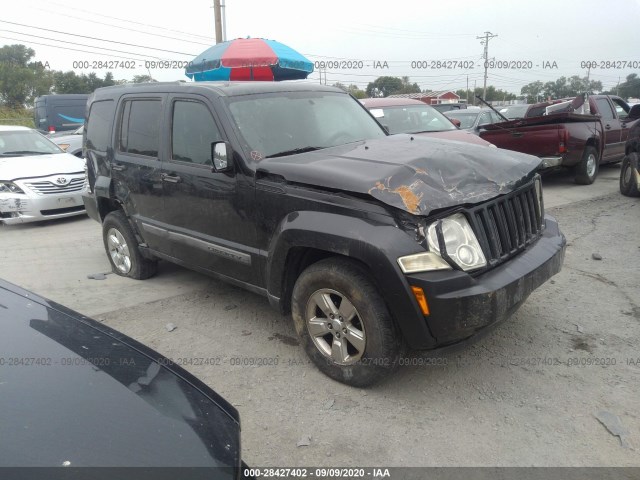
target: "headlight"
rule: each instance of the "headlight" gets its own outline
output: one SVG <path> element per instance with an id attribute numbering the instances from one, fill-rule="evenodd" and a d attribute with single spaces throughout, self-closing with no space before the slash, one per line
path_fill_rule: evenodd
<path id="1" fill-rule="evenodd" d="M 413 273 L 438 270 L 452 270 L 451 266 L 436 253 L 432 252 L 424 252 L 398 258 L 399 265 L 403 273 Z"/>
<path id="2" fill-rule="evenodd" d="M 0 181 L 0 193 L 9 193 L 24 194 L 24 191 L 14 183 L 13 182 L 5 181 Z"/>
<path id="3" fill-rule="evenodd" d="M 437 253 L 441 256 L 446 258 L 447 256 L 459 266 L 462 270 L 467 271 L 483 267 L 487 264 L 486 259 L 471 227 L 463 214 L 458 213 L 431 224 L 427 230 L 427 242 L 430 250 Z M 437 226 L 441 222 L 443 245 L 445 252 L 441 252 L 437 231 Z"/>

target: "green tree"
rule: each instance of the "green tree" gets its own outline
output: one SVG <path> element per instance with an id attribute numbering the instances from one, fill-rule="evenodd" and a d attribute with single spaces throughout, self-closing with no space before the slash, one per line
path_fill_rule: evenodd
<path id="1" fill-rule="evenodd" d="M 149 75 L 137 75 L 133 77 L 132 82 L 133 83 L 144 83 L 155 82 L 155 80 Z"/>
<path id="2" fill-rule="evenodd" d="M 620 84 L 617 89 L 618 95 L 624 98 L 640 98 L 640 79 L 637 74 L 633 73 L 626 77 L 626 81 Z"/>
<path id="3" fill-rule="evenodd" d="M 544 85 L 542 81 L 535 81 L 526 85 L 521 88 L 521 94 L 526 96 L 526 103 L 536 103 L 543 100 L 542 95 Z"/>
<path id="4" fill-rule="evenodd" d="M 357 85 L 353 84 L 347 86 L 340 82 L 336 82 L 331 86 L 339 88 L 359 99 L 367 97 L 367 93 L 363 90 L 359 89 Z"/>
<path id="5" fill-rule="evenodd" d="M 12 108 L 22 108 L 33 103 L 35 97 L 49 92 L 52 82 L 51 74 L 43 64 L 31 61 L 35 55 L 35 51 L 23 45 L 16 44 L 0 47 L 0 104 Z"/>
<path id="6" fill-rule="evenodd" d="M 399 77 L 383 76 L 377 78 L 374 82 L 370 82 L 366 88 L 366 92 L 369 97 L 386 97 L 392 94 L 399 93 L 402 91 L 405 86 Z"/>

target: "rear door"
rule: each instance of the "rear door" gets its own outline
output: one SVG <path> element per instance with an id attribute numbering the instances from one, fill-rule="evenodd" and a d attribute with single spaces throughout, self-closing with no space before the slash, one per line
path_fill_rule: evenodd
<path id="1" fill-rule="evenodd" d="M 114 157 L 111 167 L 111 177 L 115 196 L 124 206 L 125 210 L 137 224 L 140 231 L 144 230 L 143 237 L 149 247 L 162 251 L 166 250 L 166 238 L 151 228 L 147 230 L 146 225 L 152 225 L 160 219 L 163 207 L 160 156 L 163 152 L 160 132 L 163 127 L 163 113 L 166 95 L 162 94 L 151 94 L 143 96 L 124 96 L 119 104 Z"/>
<path id="2" fill-rule="evenodd" d="M 605 136 L 605 143 L 601 161 L 604 163 L 615 160 L 624 154 L 624 143 L 622 140 L 622 128 L 620 120 L 617 118 L 612 105 L 608 98 L 603 96 L 595 99 L 596 106 L 603 125 Z"/>
<path id="3" fill-rule="evenodd" d="M 559 125 L 554 124 L 550 125 L 528 125 L 519 127 L 507 128 L 500 128 L 489 130 L 480 131 L 480 137 L 485 140 L 497 146 L 497 147 L 543 157 L 549 157 L 559 155 L 558 149 L 559 145 Z"/>
<path id="4" fill-rule="evenodd" d="M 257 278 L 251 266 L 255 263 L 255 228 L 252 211 L 254 190 L 237 181 L 241 176 L 238 171 L 219 173 L 213 171 L 211 143 L 227 140 L 210 99 L 198 95 L 172 94 L 168 100 L 167 122 L 170 139 L 167 153 L 162 162 L 162 178 L 164 205 L 161 221 L 167 227 L 170 246 L 170 255 L 189 265 L 201 268 L 253 284 Z"/>

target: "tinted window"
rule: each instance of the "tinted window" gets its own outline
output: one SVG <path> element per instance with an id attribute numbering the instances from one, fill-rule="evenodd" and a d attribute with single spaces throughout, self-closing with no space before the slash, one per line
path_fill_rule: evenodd
<path id="1" fill-rule="evenodd" d="M 159 142 L 159 131 L 161 116 L 161 104 L 160 100 L 134 100 L 125 102 L 120 133 L 119 150 L 128 153 L 156 157 L 158 156 Z"/>
<path id="2" fill-rule="evenodd" d="M 602 119 L 609 120 L 614 119 L 614 114 L 612 109 L 607 99 L 605 98 L 601 98 L 595 100 L 600 114 L 602 115 Z"/>
<path id="3" fill-rule="evenodd" d="M 212 165 L 211 154 L 211 143 L 223 140 L 207 106 L 201 103 L 190 101 L 175 101 L 173 109 L 172 132 L 172 160 L 201 164 Z"/>
<path id="4" fill-rule="evenodd" d="M 91 107 L 86 128 L 86 146 L 89 149 L 105 152 L 109 144 L 114 107 L 114 101 L 101 101 L 99 102 L 94 102 Z"/>
<path id="5" fill-rule="evenodd" d="M 382 115 L 375 115 L 379 122 L 388 127 L 390 134 L 403 133 L 433 132 L 451 130 L 456 130 L 456 127 L 445 117 L 441 113 L 429 106 L 425 105 L 408 105 L 406 106 L 397 106 L 380 108 Z"/>

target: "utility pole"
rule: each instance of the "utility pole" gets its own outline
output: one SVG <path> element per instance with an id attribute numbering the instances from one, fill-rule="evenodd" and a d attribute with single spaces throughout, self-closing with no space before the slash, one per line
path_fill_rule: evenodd
<path id="1" fill-rule="evenodd" d="M 222 41 L 227 41 L 226 22 L 226 2 L 225 0 L 221 0 L 221 8 L 222 30 Z"/>
<path id="2" fill-rule="evenodd" d="M 216 44 L 223 42 L 222 41 L 222 33 L 221 10 L 221 5 L 220 0 L 214 0 L 214 5 L 215 27 L 215 32 Z"/>
<path id="3" fill-rule="evenodd" d="M 468 74 L 466 80 L 467 80 L 466 91 L 466 100 L 467 106 L 469 103 L 469 79 Z"/>
<path id="4" fill-rule="evenodd" d="M 490 32 L 486 31 L 484 36 L 476 37 L 481 40 L 480 44 L 484 45 L 484 51 L 483 55 L 484 61 L 484 80 L 483 95 L 483 99 L 486 100 L 487 75 L 488 63 L 488 46 L 489 40 L 498 36 L 497 34 L 495 35 Z"/>
<path id="5" fill-rule="evenodd" d="M 476 80 L 474 80 L 474 86 L 473 99 L 473 103 L 474 107 L 476 103 L 476 99 L 475 98 L 477 86 L 476 85 Z"/>

